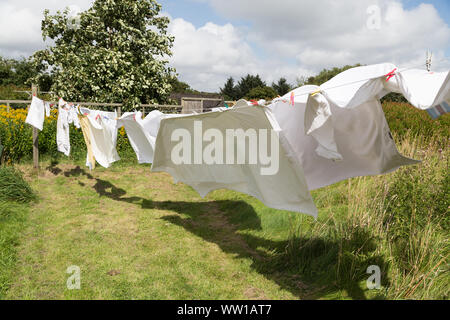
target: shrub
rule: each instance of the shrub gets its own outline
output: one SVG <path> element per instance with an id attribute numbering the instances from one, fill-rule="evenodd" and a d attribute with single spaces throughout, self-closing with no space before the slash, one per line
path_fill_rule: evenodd
<path id="1" fill-rule="evenodd" d="M 35 194 L 29 185 L 24 179 L 21 172 L 11 167 L 0 167 L 0 201 L 12 201 L 22 203 L 26 203 L 36 199 L 36 195 Z"/>
<path id="2" fill-rule="evenodd" d="M 265 86 L 267 87 L 258 87 L 251 89 L 247 96 L 247 99 L 261 99 L 270 100 L 274 98 L 278 95 L 276 91 L 273 88 Z"/>

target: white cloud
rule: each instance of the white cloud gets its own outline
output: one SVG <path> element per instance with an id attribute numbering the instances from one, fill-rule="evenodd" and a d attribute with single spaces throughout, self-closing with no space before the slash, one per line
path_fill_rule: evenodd
<path id="1" fill-rule="evenodd" d="M 35 51 L 41 49 L 45 46 L 41 33 L 41 22 L 43 18 L 43 11 L 48 8 L 52 13 L 58 10 L 62 10 L 66 7 L 71 7 L 72 10 L 79 9 L 84 10 L 90 7 L 92 0 L 41 0 L 37 1 L 21 0 L 1 0 L 0 5 L 0 55 L 10 57 L 29 56 Z"/>
<path id="2" fill-rule="evenodd" d="M 210 22 L 198 28 L 190 22 L 180 18 L 172 20 L 168 31 L 176 37 L 171 61 L 178 71 L 182 79 L 198 90 L 217 91 L 229 75 L 237 80 L 248 73 L 261 75 L 269 84 L 283 76 L 293 83 L 296 77 L 315 73 L 324 68 L 348 64 L 392 62 L 402 66 L 420 65 L 424 63 L 426 50 L 431 49 L 435 54 L 434 70 L 450 67 L 450 61 L 440 61 L 449 50 L 450 38 L 450 28 L 440 17 L 436 9 L 431 4 L 424 4 L 412 9 L 405 9 L 399 0 L 349 0 L 345 1 L 325 0 L 244 0 L 196 0 L 212 6 L 217 13 L 229 19 L 230 23 L 220 25 Z M 93 0 L 0 0 L 0 54 L 14 57 L 27 56 L 44 47 L 40 30 L 40 23 L 43 17 L 43 10 L 47 8 L 54 12 L 74 4 L 85 11 Z M 381 8 L 380 29 L 372 30 L 367 29 L 367 8 L 375 4 Z M 246 27 L 236 27 L 235 22 L 247 21 Z"/>
<path id="3" fill-rule="evenodd" d="M 299 72 L 293 68 L 274 61 L 264 61 L 257 56 L 245 39 L 244 34 L 232 25 L 228 24 L 221 26 L 210 22 L 199 28 L 181 18 L 172 20 L 168 32 L 175 36 L 175 42 L 171 62 L 179 74 L 181 79 L 187 82 L 195 89 L 210 91 L 217 91 L 219 87 L 223 85 L 228 76 L 233 76 L 237 80 L 246 73 L 262 75 L 268 82 L 274 81 L 284 75 L 294 81 Z"/>
<path id="4" fill-rule="evenodd" d="M 250 70 L 255 68 L 255 59 L 250 47 L 244 42 L 236 29 L 230 24 L 219 26 L 212 23 L 208 23 L 202 27 L 197 29 L 193 24 L 182 19 L 174 19 L 171 23 L 168 32 L 175 36 L 175 41 L 173 52 L 172 64 L 176 67 L 182 78 L 194 87 L 204 89 L 216 89 L 221 83 L 216 80 L 226 74 L 236 74 L 242 72 L 243 69 Z"/>
<path id="5" fill-rule="evenodd" d="M 297 57 L 299 66 L 317 71 L 322 68 L 340 65 L 360 63 L 394 62 L 400 65 L 419 61 L 423 64 L 426 49 L 431 49 L 441 58 L 449 48 L 450 38 L 450 28 L 440 17 L 433 5 L 424 4 L 407 11 L 399 1 L 389 0 L 351 0 L 345 1 L 323 0 L 310 1 L 304 0 L 280 0 L 276 2 L 269 0 L 230 0 L 226 1 L 216 0 L 209 0 L 210 4 L 221 14 L 230 19 L 245 19 L 252 25 L 246 38 L 257 43 L 273 56 Z M 367 26 L 368 14 L 366 9 L 375 4 L 381 9 L 380 29 L 370 30 Z"/>
<path id="6" fill-rule="evenodd" d="M 210 4 L 218 13 L 232 21 L 247 21 L 250 26 L 237 28 L 230 24 L 220 26 L 210 23 L 197 29 L 192 24 L 181 19 L 173 20 L 171 30 L 176 38 L 173 62 L 184 80 L 190 83 L 193 87 L 205 90 L 217 90 L 224 82 L 227 76 L 238 78 L 248 73 L 259 73 L 269 83 L 284 75 L 292 83 L 298 76 L 314 74 L 324 68 L 360 63 L 366 64 L 386 62 L 391 62 L 403 67 L 419 66 L 424 64 L 426 49 L 432 49 L 435 54 L 434 70 L 448 69 L 449 61 L 441 61 L 449 47 L 450 39 L 450 28 L 440 17 L 435 7 L 429 4 L 422 4 L 415 8 L 407 10 L 398 0 L 349 0 L 345 1 L 323 0 L 310 1 L 306 0 L 279 0 L 275 2 L 271 0 L 203 0 Z M 367 22 L 371 16 L 367 9 L 376 4 L 381 11 L 379 29 L 368 29 Z M 250 42 L 263 49 L 268 57 L 261 59 L 252 49 Z"/>

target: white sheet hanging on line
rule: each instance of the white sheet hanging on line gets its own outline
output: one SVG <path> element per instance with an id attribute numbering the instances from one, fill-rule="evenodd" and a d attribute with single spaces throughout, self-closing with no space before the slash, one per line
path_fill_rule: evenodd
<path id="1" fill-rule="evenodd" d="M 125 113 L 118 121 L 117 124 L 118 128 L 124 127 L 125 129 L 131 145 L 136 154 L 139 163 L 142 164 L 146 163 L 148 164 L 153 162 L 156 139 L 159 129 L 161 120 L 163 119 L 183 116 L 185 115 L 169 114 L 165 114 L 156 110 L 151 112 L 142 120 L 142 112 Z"/>
<path id="2" fill-rule="evenodd" d="M 143 127 L 143 121 L 141 112 L 137 112 L 133 113 L 126 113 L 118 120 L 117 124 L 118 128 L 125 127 L 126 132 L 130 143 L 132 147 L 136 154 L 139 164 L 147 163 L 151 163 L 153 161 L 154 145 L 154 139 L 149 135 L 145 131 Z"/>
<path id="3" fill-rule="evenodd" d="M 317 217 L 318 213 L 308 189 L 301 164 L 292 156 L 292 151 L 277 123 L 270 111 L 260 107 L 243 106 L 225 111 L 163 119 L 157 136 L 154 161 L 152 168 L 153 172 L 165 171 L 171 174 L 176 181 L 183 182 L 191 186 L 203 197 L 213 190 L 226 188 L 251 195 L 262 201 L 267 206 L 278 209 L 305 213 Z"/>
<path id="4" fill-rule="evenodd" d="M 374 175 L 388 173 L 402 166 L 419 163 L 418 161 L 404 157 L 398 151 L 381 107 L 380 99 L 390 92 L 402 93 L 414 107 L 424 110 L 429 110 L 449 99 L 449 73 L 431 73 L 420 70 L 411 70 L 399 71 L 394 64 L 381 64 L 350 69 L 342 73 L 320 86 L 304 86 L 293 91 L 294 105 L 289 104 L 292 92 L 276 100 L 269 106 L 287 137 L 296 155 L 302 163 L 308 185 L 311 191 L 352 177 Z"/>
<path id="5" fill-rule="evenodd" d="M 450 99 L 450 72 L 436 73 L 413 69 L 411 70 L 400 71 L 392 64 L 381 64 L 355 68 L 345 71 L 319 87 L 319 93 L 310 95 L 305 112 L 305 129 L 307 134 L 313 136 L 319 144 L 317 151 L 323 157 L 336 160 L 342 160 L 342 156 L 339 151 L 334 138 L 335 133 L 332 123 L 339 121 L 334 115 L 340 112 L 349 113 L 344 110 L 357 110 L 361 113 L 360 107 L 368 103 L 372 103 L 372 108 L 377 108 L 381 97 L 391 92 L 402 93 L 409 102 L 415 107 L 422 110 L 430 109 Z"/>
<path id="6" fill-rule="evenodd" d="M 30 106 L 28 112 L 27 117 L 25 121 L 26 123 L 31 125 L 40 131 L 44 130 L 43 129 L 43 125 L 45 116 L 49 117 L 50 115 L 50 104 L 34 96 L 33 96 L 31 105 Z"/>
<path id="7" fill-rule="evenodd" d="M 71 151 L 70 140 L 70 130 L 69 126 L 73 123 L 77 128 L 80 128 L 80 124 L 78 118 L 75 106 L 67 104 L 63 99 L 60 98 L 58 108 L 57 131 L 56 137 L 57 139 L 57 147 L 58 151 L 63 153 L 67 156 L 69 156 Z"/>
<path id="8" fill-rule="evenodd" d="M 117 112 L 108 112 L 86 109 L 88 108 L 78 108 L 83 116 L 87 117 L 90 131 L 90 140 L 92 148 L 92 151 L 96 161 L 103 167 L 108 168 L 115 162 L 121 160 L 116 150 L 117 138 Z M 87 158 L 86 165 L 91 168 L 94 166 L 90 162 L 88 154 Z"/>

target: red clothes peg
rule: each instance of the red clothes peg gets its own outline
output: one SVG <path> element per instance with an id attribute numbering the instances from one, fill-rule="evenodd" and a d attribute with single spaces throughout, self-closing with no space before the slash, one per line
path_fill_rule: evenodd
<path id="1" fill-rule="evenodd" d="M 391 78 L 395 76 L 395 72 L 397 71 L 397 68 L 396 68 L 390 72 L 389 73 L 385 75 L 386 79 L 386 82 L 388 82 Z"/>
<path id="2" fill-rule="evenodd" d="M 295 97 L 294 92 L 291 92 L 290 98 L 290 102 L 289 104 L 293 106 L 295 105 Z"/>

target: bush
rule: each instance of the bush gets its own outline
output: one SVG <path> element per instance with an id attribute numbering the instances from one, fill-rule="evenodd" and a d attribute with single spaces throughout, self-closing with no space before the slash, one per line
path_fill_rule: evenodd
<path id="1" fill-rule="evenodd" d="M 278 95 L 276 91 L 273 88 L 265 86 L 267 87 L 258 87 L 251 89 L 247 96 L 247 99 L 261 99 L 270 100 L 274 98 Z"/>
<path id="2" fill-rule="evenodd" d="M 24 179 L 21 172 L 11 167 L 0 167 L 0 201 L 11 201 L 21 203 L 25 203 L 30 202 L 36 199 L 36 195 L 35 194 L 29 185 Z"/>

